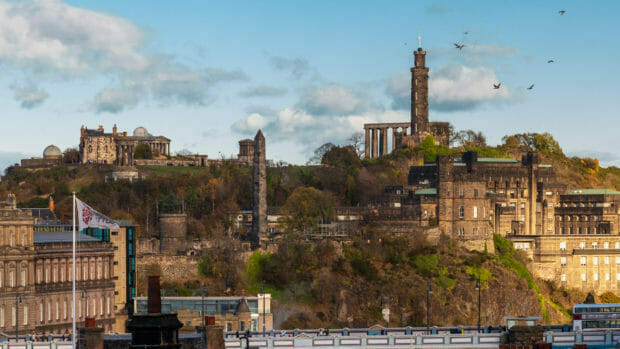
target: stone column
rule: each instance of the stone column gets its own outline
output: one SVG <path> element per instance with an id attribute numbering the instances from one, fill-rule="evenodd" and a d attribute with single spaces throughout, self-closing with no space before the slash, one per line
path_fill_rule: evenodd
<path id="1" fill-rule="evenodd" d="M 366 128 L 365 129 L 365 145 L 364 143 L 365 149 L 365 158 L 369 158 L 370 156 L 370 130 Z"/>
<path id="2" fill-rule="evenodd" d="M 388 128 L 384 128 L 381 130 L 382 136 L 382 155 L 387 155 L 388 153 Z"/>
<path id="3" fill-rule="evenodd" d="M 398 132 L 397 128 L 392 128 L 392 142 L 391 149 L 393 153 L 396 148 L 396 133 Z"/>
<path id="4" fill-rule="evenodd" d="M 378 129 L 372 129 L 372 158 L 377 158 L 378 156 L 378 149 L 377 145 L 378 145 L 377 139 L 378 135 Z"/>

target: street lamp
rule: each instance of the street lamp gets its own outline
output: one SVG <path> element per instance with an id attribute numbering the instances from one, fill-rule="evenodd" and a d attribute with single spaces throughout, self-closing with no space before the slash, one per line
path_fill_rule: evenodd
<path id="1" fill-rule="evenodd" d="M 204 308 L 205 295 L 207 292 L 206 287 L 203 286 L 202 289 L 202 314 L 201 312 L 202 318 L 203 336 L 206 344 L 206 332 L 205 313 L 205 306 Z"/>
<path id="2" fill-rule="evenodd" d="M 18 306 L 22 303 L 22 299 L 21 295 L 17 294 L 16 293 L 16 298 L 15 317 L 15 324 L 16 334 L 15 339 L 16 337 L 16 342 L 18 342 L 18 338 L 19 334 L 18 333 L 19 317 Z"/>
<path id="3" fill-rule="evenodd" d="M 265 300 L 264 285 L 264 281 L 261 281 L 261 292 L 260 290 L 263 300 L 263 314 L 262 318 L 263 332 L 263 338 L 265 335 L 266 328 L 265 321 Z"/>
<path id="4" fill-rule="evenodd" d="M 430 295 L 432 292 L 431 279 L 427 280 L 427 334 L 430 334 Z"/>
<path id="5" fill-rule="evenodd" d="M 476 284 L 475 288 L 478 292 L 478 333 L 480 333 L 481 327 L 481 290 L 480 277 L 478 277 L 477 281 L 476 279 Z"/>

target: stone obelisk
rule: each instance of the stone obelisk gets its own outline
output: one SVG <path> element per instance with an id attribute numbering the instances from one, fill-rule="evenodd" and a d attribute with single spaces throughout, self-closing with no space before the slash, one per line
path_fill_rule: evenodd
<path id="1" fill-rule="evenodd" d="M 265 238 L 267 231 L 267 179 L 266 166 L 265 139 L 260 129 L 254 138 L 253 173 L 253 206 L 252 229 L 251 236 L 252 248 L 255 249 L 260 247 L 261 238 Z"/>

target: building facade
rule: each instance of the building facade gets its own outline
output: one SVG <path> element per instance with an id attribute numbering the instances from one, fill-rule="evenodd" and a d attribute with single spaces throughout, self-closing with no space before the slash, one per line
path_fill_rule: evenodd
<path id="1" fill-rule="evenodd" d="M 80 141 L 79 145 L 80 161 L 83 164 L 104 164 L 127 165 L 133 165 L 136 147 L 140 144 L 145 144 L 149 146 L 154 157 L 165 156 L 170 156 L 170 139 L 163 136 L 151 136 L 144 127 L 139 127 L 135 129 L 132 136 L 128 136 L 127 132 L 118 132 L 115 124 L 111 133 L 105 133 L 102 125 L 97 130 L 91 130 L 82 126 L 80 133 Z"/>
<path id="2" fill-rule="evenodd" d="M 0 202 L 0 278 L 0 331 L 9 334 L 55 333 L 60 334 L 70 333 L 72 326 L 72 233 L 34 229 L 34 218 L 30 210 L 17 208 L 15 196 L 9 193 L 8 200 Z M 114 289 L 112 263 L 113 257 L 113 248 L 111 244 L 80 234 L 77 247 L 76 279 L 80 303 L 76 308 L 78 322 L 83 322 L 86 317 L 95 317 L 97 324 L 110 331 L 114 330 L 114 313 L 112 309 L 114 297 Z"/>
<path id="3" fill-rule="evenodd" d="M 192 331 L 197 327 L 202 325 L 203 308 L 205 316 L 214 316 L 215 324 L 223 327 L 225 331 L 231 332 L 244 331 L 262 331 L 264 322 L 265 331 L 273 330 L 273 315 L 271 311 L 271 294 L 260 294 L 256 296 L 244 297 L 204 297 L 204 303 L 202 297 L 161 297 L 162 313 L 177 313 L 179 321 L 184 324 L 183 331 Z M 135 297 L 135 304 L 136 312 L 142 314 L 147 313 L 147 297 Z"/>

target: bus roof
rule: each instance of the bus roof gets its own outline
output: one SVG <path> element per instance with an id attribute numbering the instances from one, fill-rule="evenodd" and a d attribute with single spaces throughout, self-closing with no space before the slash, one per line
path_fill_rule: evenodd
<path id="1" fill-rule="evenodd" d="M 589 304 L 575 304 L 574 307 L 576 308 L 595 307 L 620 307 L 620 303 L 591 303 Z"/>

